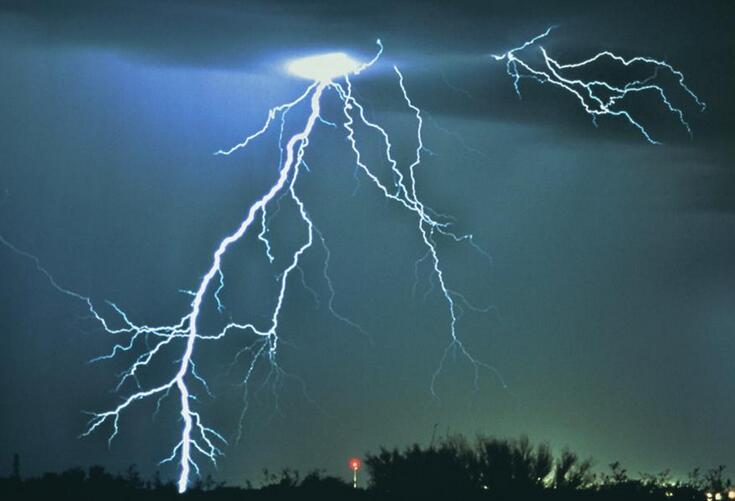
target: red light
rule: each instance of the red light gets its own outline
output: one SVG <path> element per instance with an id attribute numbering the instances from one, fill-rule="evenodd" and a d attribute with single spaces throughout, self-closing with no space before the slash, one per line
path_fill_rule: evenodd
<path id="1" fill-rule="evenodd" d="M 358 470 L 361 466 L 361 460 L 358 458 L 351 458 L 349 461 L 349 466 L 351 470 Z"/>

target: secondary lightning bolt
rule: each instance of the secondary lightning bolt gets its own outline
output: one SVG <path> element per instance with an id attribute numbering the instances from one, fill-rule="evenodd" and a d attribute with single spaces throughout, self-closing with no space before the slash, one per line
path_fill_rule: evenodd
<path id="1" fill-rule="evenodd" d="M 522 78 L 529 78 L 541 83 L 549 83 L 563 89 L 576 97 L 585 111 L 592 117 L 593 123 L 597 125 L 596 119 L 600 116 L 622 117 L 639 130 L 646 140 L 652 144 L 660 144 L 632 114 L 622 106 L 623 99 L 630 94 L 646 92 L 656 94 L 667 109 L 674 114 L 691 136 L 691 127 L 685 119 L 684 112 L 672 103 L 663 87 L 655 83 L 661 70 L 669 72 L 674 76 L 680 88 L 704 111 L 706 104 L 686 85 L 683 73 L 665 61 L 647 57 L 638 56 L 627 59 L 608 51 L 602 51 L 587 59 L 576 63 L 561 64 L 548 55 L 547 51 L 538 43 L 549 35 L 554 27 L 552 26 L 542 33 L 527 41 L 521 45 L 502 54 L 491 56 L 497 61 L 505 61 L 507 74 L 513 79 L 514 90 L 520 99 L 521 95 L 519 84 Z M 627 68 L 633 65 L 646 65 L 654 69 L 650 77 L 644 79 L 627 81 L 624 85 L 614 85 L 604 80 L 585 80 L 579 77 L 571 78 L 563 76 L 567 71 L 584 69 L 605 58 Z M 522 57 L 522 53 L 532 46 L 537 46 L 544 64 L 537 67 Z"/>
<path id="2" fill-rule="evenodd" d="M 143 351 L 120 377 L 117 389 L 132 378 L 139 390 L 124 398 L 122 403 L 107 411 L 93 413 L 83 436 L 87 436 L 107 422 L 112 428 L 108 443 L 118 434 L 121 415 L 135 403 L 152 398 L 156 399 L 156 413 L 164 400 L 173 392 L 178 393 L 178 409 L 183 424 L 180 439 L 164 462 L 177 461 L 179 465 L 178 492 L 187 491 L 192 471 L 199 474 L 199 467 L 195 459 L 196 452 L 215 463 L 226 440 L 221 434 L 205 425 L 201 416 L 191 405 L 195 398 L 191 385 L 197 385 L 211 395 L 206 381 L 197 370 L 193 356 L 198 342 L 221 339 L 232 332 L 251 333 L 255 340 L 236 355 L 236 361 L 244 352 L 253 356 L 242 379 L 246 389 L 259 359 L 265 358 L 278 370 L 276 359 L 279 340 L 278 331 L 279 321 L 289 278 L 294 270 L 300 271 L 300 259 L 312 246 L 316 234 L 326 253 L 323 272 L 331 294 L 328 303 L 330 313 L 361 331 L 359 326 L 336 312 L 333 306 L 334 289 L 327 273 L 329 251 L 324 238 L 313 222 L 296 189 L 301 167 L 308 168 L 303 161 L 311 133 L 318 122 L 336 129 L 337 125 L 320 117 L 320 103 L 326 90 L 333 90 L 342 103 L 343 126 L 358 168 L 385 197 L 415 214 L 419 235 L 427 250 L 425 258 L 432 262 L 433 274 L 448 306 L 450 342 L 432 379 L 431 391 L 447 354 L 457 349 L 474 365 L 476 378 L 481 366 L 495 371 L 473 357 L 457 335 L 457 323 L 464 307 L 475 309 L 463 296 L 448 287 L 437 249 L 436 239 L 439 234 L 457 242 L 465 241 L 476 247 L 470 235 L 457 235 L 450 230 L 451 220 L 432 210 L 420 200 L 417 191 L 416 170 L 420 163 L 422 151 L 426 151 L 422 137 L 423 118 L 420 109 L 410 100 L 401 71 L 393 66 L 404 101 L 417 120 L 415 157 L 408 167 L 400 168 L 392 154 L 390 137 L 384 128 L 366 118 L 364 108 L 354 95 L 351 79 L 377 62 L 384 46 L 377 40 L 379 50 L 373 59 L 360 65 L 341 54 L 329 55 L 327 63 L 338 65 L 338 71 L 330 66 L 320 73 L 314 73 L 320 66 L 311 62 L 294 68 L 314 81 L 293 101 L 271 108 L 262 128 L 231 148 L 218 151 L 216 155 L 231 155 L 268 131 L 275 120 L 280 117 L 279 145 L 281 156 L 277 179 L 264 195 L 247 209 L 245 217 L 236 229 L 218 244 L 209 267 L 194 291 L 183 291 L 192 297 L 189 310 L 171 325 L 159 326 L 140 325 L 132 321 L 123 310 L 113 303 L 108 303 L 123 325 L 115 329 L 95 307 L 90 298 L 60 286 L 35 256 L 16 247 L 0 236 L 0 242 L 17 253 L 31 259 L 56 289 L 85 303 L 94 317 L 108 333 L 128 336 L 127 342 L 115 344 L 111 352 L 94 360 L 109 360 L 124 352 L 131 352 L 143 344 Z M 267 235 L 267 207 L 273 200 L 277 201 L 288 196 L 296 206 L 307 231 L 306 239 L 291 256 L 286 267 L 278 276 L 278 292 L 267 328 L 259 328 L 252 323 L 230 322 L 216 333 L 200 333 L 201 307 L 208 297 L 215 302 L 220 313 L 225 308 L 219 296 L 225 286 L 222 258 L 232 245 L 242 240 L 256 224 L 262 225 L 256 237 L 265 244 L 268 261 L 275 261 Z M 395 186 L 387 187 L 363 160 L 355 132 L 357 122 L 380 134 Z M 171 378 L 160 384 L 142 388 L 137 373 L 161 357 L 162 351 L 170 347 L 175 340 L 183 343 L 183 350 Z M 287 112 L 308 101 L 309 113 L 304 126 L 283 145 L 284 127 Z"/>

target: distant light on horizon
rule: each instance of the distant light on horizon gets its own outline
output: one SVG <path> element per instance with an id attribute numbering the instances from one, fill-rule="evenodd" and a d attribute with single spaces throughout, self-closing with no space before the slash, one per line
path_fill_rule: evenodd
<path id="1" fill-rule="evenodd" d="M 362 464 L 360 459 L 358 458 L 351 458 L 349 462 L 349 466 L 351 470 L 356 470 L 360 469 L 361 465 Z"/>
<path id="2" fill-rule="evenodd" d="M 320 82 L 329 82 L 335 78 L 347 75 L 354 72 L 360 67 L 360 63 L 354 60 L 344 53 L 339 52 L 316 55 L 292 60 L 286 63 L 286 71 L 291 74 L 299 77 Z"/>
<path id="3" fill-rule="evenodd" d="M 361 466 L 362 462 L 358 457 L 354 457 L 349 459 L 349 466 L 353 473 L 353 488 L 356 489 L 358 484 L 357 479 L 357 473 Z"/>

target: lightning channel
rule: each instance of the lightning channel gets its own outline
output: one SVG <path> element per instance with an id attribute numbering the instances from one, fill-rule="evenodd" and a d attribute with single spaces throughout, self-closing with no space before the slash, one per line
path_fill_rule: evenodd
<path id="1" fill-rule="evenodd" d="M 692 130 L 682 109 L 673 104 L 663 84 L 658 84 L 662 72 L 667 72 L 673 76 L 680 90 L 694 102 L 702 112 L 707 106 L 691 89 L 685 82 L 684 74 L 666 61 L 648 57 L 638 56 L 626 58 L 607 50 L 598 53 L 582 61 L 563 64 L 552 58 L 540 43 L 549 36 L 555 26 L 550 26 L 547 30 L 520 45 L 501 54 L 492 54 L 494 61 L 505 62 L 506 72 L 512 79 L 514 90 L 518 97 L 522 97 L 520 86 L 521 79 L 532 79 L 539 83 L 547 83 L 560 88 L 574 96 L 596 126 L 598 117 L 607 116 L 623 118 L 638 131 L 651 144 L 661 144 L 649 131 L 625 104 L 624 100 L 627 96 L 640 93 L 651 94 L 657 97 L 666 109 L 675 116 L 682 127 L 692 136 Z M 592 79 L 587 80 L 581 77 L 567 76 L 571 73 L 593 68 L 595 64 L 604 61 L 616 64 L 627 69 L 633 66 L 647 67 L 651 69 L 651 76 L 640 79 L 630 79 L 623 84 L 613 84 L 606 80 Z M 525 55 L 535 46 L 543 64 L 535 64 Z"/>
<path id="2" fill-rule="evenodd" d="M 183 494 L 201 469 L 197 460 L 204 459 L 216 465 L 227 443 L 225 436 L 208 426 L 196 407 L 196 388 L 213 397 L 208 382 L 195 361 L 196 347 L 201 343 L 217 341 L 235 332 L 252 335 L 254 340 L 237 353 L 232 368 L 245 353 L 251 357 L 241 381 L 245 389 L 242 419 L 247 407 L 248 386 L 259 360 L 267 359 L 276 378 L 285 373 L 278 367 L 279 321 L 290 279 L 295 271 L 305 285 L 301 264 L 302 258 L 318 239 L 325 253 L 322 274 L 329 290 L 327 305 L 330 313 L 344 323 L 364 333 L 362 327 L 337 311 L 334 305 L 335 291 L 328 269 L 331 254 L 323 234 L 318 230 L 297 190 L 297 182 L 302 168 L 310 170 L 303 159 L 316 123 L 344 132 L 358 170 L 389 200 L 415 215 L 418 235 L 426 250 L 424 259 L 431 263 L 432 275 L 447 305 L 450 340 L 431 381 L 431 393 L 435 395 L 435 383 L 450 352 L 460 352 L 474 366 L 476 386 L 481 368 L 498 371 L 473 357 L 457 333 L 457 325 L 464 307 L 478 310 L 460 294 L 449 287 L 438 251 L 437 238 L 446 238 L 454 242 L 465 242 L 480 250 L 470 234 L 455 234 L 451 228 L 453 219 L 431 209 L 419 199 L 416 174 L 422 160 L 422 152 L 428 151 L 423 142 L 423 115 L 410 98 L 401 71 L 393 67 L 404 103 L 416 119 L 415 155 L 408 166 L 400 166 L 393 154 L 391 139 L 385 128 L 367 118 L 364 108 L 353 91 L 352 79 L 375 64 L 383 52 L 383 44 L 377 40 L 378 50 L 374 57 L 348 74 L 330 80 L 314 81 L 295 99 L 270 109 L 262 127 L 230 148 L 216 151 L 215 155 L 228 156 L 246 148 L 278 122 L 280 159 L 277 178 L 267 191 L 244 211 L 244 217 L 236 228 L 217 244 L 206 272 L 193 290 L 179 290 L 192 298 L 187 311 L 170 325 L 156 326 L 137 323 L 113 302 L 104 302 L 115 315 L 116 326 L 99 311 L 91 298 L 60 285 L 36 256 L 16 246 L 0 235 L 0 243 L 17 254 L 31 260 L 54 289 L 83 303 L 106 332 L 124 338 L 107 353 L 89 361 L 97 364 L 113 359 L 124 353 L 136 353 L 129 367 L 119 375 L 116 391 L 123 392 L 134 383 L 134 391 L 127 393 L 117 405 L 107 410 L 92 412 L 81 436 L 85 437 L 109 426 L 108 445 L 118 436 L 123 416 L 136 404 L 150 399 L 155 402 L 155 418 L 165 400 L 175 398 L 181 423 L 180 437 L 162 462 L 178 464 L 177 490 Z M 307 236 L 294 252 L 277 278 L 277 293 L 266 328 L 231 320 L 218 331 L 206 333 L 202 326 L 203 304 L 213 299 L 219 312 L 224 313 L 225 307 L 221 297 L 225 284 L 223 258 L 231 247 L 252 233 L 264 244 L 268 261 L 272 264 L 276 261 L 268 235 L 268 223 L 278 210 L 268 212 L 271 203 L 279 204 L 287 196 L 296 207 Z M 376 172 L 364 162 L 355 129 L 357 123 L 380 134 L 394 186 L 384 185 Z M 173 374 L 157 384 L 141 384 L 140 372 L 162 359 L 163 351 L 181 348 Z M 327 89 L 334 90 L 342 105 L 342 123 L 325 120 L 321 115 L 321 101 Z M 285 126 L 288 113 L 297 106 L 308 104 L 309 113 L 304 125 L 286 141 Z M 240 425 L 238 440 L 243 433 Z"/>

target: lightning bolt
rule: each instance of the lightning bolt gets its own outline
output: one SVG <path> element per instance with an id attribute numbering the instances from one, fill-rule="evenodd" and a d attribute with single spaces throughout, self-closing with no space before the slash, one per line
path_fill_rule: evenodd
<path id="1" fill-rule="evenodd" d="M 404 102 L 417 122 L 415 156 L 408 167 L 400 167 L 393 155 L 390 137 L 384 128 L 366 118 L 365 109 L 355 96 L 351 79 L 377 62 L 384 48 L 378 39 L 378 50 L 373 59 L 337 79 L 315 81 L 296 99 L 270 109 L 263 127 L 230 148 L 217 151 L 216 155 L 232 155 L 268 131 L 276 120 L 280 120 L 279 148 L 281 155 L 277 179 L 267 192 L 247 209 L 245 217 L 234 231 L 219 242 L 207 270 L 195 290 L 181 291 L 192 297 L 188 311 L 170 325 L 152 326 L 136 323 L 116 304 L 107 302 L 122 327 L 116 327 L 100 313 L 91 299 L 59 285 L 37 257 L 17 247 L 0 235 L 0 242 L 16 253 L 30 259 L 55 289 L 84 303 L 106 332 L 126 337 L 126 342 L 115 344 L 110 352 L 92 361 L 110 360 L 121 354 L 142 351 L 121 375 L 116 390 L 123 390 L 125 382 L 133 380 L 138 390 L 129 394 L 115 407 L 106 411 L 92 413 L 82 436 L 88 436 L 104 425 L 111 426 L 108 444 L 118 435 L 121 416 L 133 405 L 144 400 L 155 399 L 157 414 L 163 400 L 173 393 L 178 395 L 178 410 L 182 424 L 180 439 L 161 463 L 178 462 L 178 492 L 186 492 L 193 473 L 198 474 L 200 469 L 196 457 L 202 457 L 215 464 L 227 442 L 221 434 L 204 424 L 203 417 L 192 407 L 196 400 L 195 386 L 211 395 L 208 384 L 197 370 L 194 358 L 197 343 L 219 340 L 234 332 L 253 335 L 253 342 L 236 354 L 235 362 L 246 352 L 252 357 L 242 378 L 245 395 L 258 360 L 265 358 L 278 371 L 276 360 L 279 341 L 279 321 L 289 280 L 294 271 L 304 274 L 299 266 L 302 257 L 318 238 L 326 254 L 323 271 L 330 293 L 328 303 L 329 311 L 340 320 L 362 331 L 360 326 L 335 311 L 333 304 L 335 292 L 327 272 L 330 254 L 325 239 L 312 220 L 296 188 L 302 167 L 308 170 L 304 157 L 312 132 L 318 123 L 337 129 L 338 124 L 325 120 L 321 115 L 320 103 L 327 91 L 334 92 L 342 105 L 343 127 L 358 170 L 388 199 L 415 215 L 418 234 L 426 249 L 425 259 L 432 264 L 432 273 L 447 305 L 450 341 L 431 380 L 431 393 L 447 355 L 457 351 L 474 366 L 476 385 L 480 368 L 494 369 L 473 357 L 458 336 L 457 324 L 464 308 L 480 309 L 470 304 L 464 296 L 449 287 L 437 250 L 437 237 L 445 237 L 454 242 L 466 242 L 478 249 L 471 236 L 451 232 L 451 218 L 438 213 L 423 203 L 418 195 L 416 173 L 426 149 L 422 139 L 423 119 L 420 109 L 409 98 L 403 75 L 397 67 L 393 67 Z M 253 323 L 228 322 L 220 331 L 209 333 L 200 331 L 202 307 L 207 299 L 213 300 L 221 313 L 224 309 L 220 294 L 226 286 L 222 260 L 230 247 L 255 231 L 258 239 L 263 242 L 269 262 L 275 261 L 268 235 L 268 208 L 271 203 L 279 204 L 283 197 L 289 197 L 296 207 L 306 230 L 306 239 L 293 253 L 278 278 L 276 299 L 266 328 L 259 328 Z M 356 123 L 380 134 L 393 179 L 393 186 L 385 185 L 363 159 L 355 131 Z M 138 373 L 161 358 L 163 350 L 183 343 L 183 350 L 171 377 L 158 385 L 141 387 Z M 303 127 L 283 144 L 286 116 L 294 107 L 308 103 L 309 114 Z"/>
<path id="2" fill-rule="evenodd" d="M 638 130 L 650 144 L 660 144 L 636 118 L 623 105 L 623 101 L 626 96 L 638 93 L 650 93 L 656 95 L 669 112 L 673 113 L 691 137 L 692 131 L 683 111 L 672 103 L 663 87 L 655 83 L 658 79 L 661 71 L 668 72 L 675 78 L 680 89 L 694 101 L 701 111 L 705 110 L 706 104 L 687 86 L 683 73 L 665 61 L 647 57 L 638 56 L 627 59 L 608 51 L 602 51 L 589 58 L 579 62 L 562 64 L 551 57 L 539 42 L 548 36 L 555 27 L 551 26 L 544 32 L 525 42 L 521 45 L 502 54 L 491 56 L 497 61 L 505 61 L 507 74 L 512 78 L 515 92 L 521 99 L 520 84 L 521 78 L 529 78 L 541 83 L 549 83 L 562 89 L 575 96 L 586 113 L 590 115 L 596 127 L 598 117 L 605 116 L 622 117 Z M 628 81 L 622 85 L 615 85 L 603 80 L 587 80 L 577 77 L 564 77 L 567 73 L 589 68 L 602 60 L 608 60 L 627 68 L 636 65 L 642 65 L 654 69 L 648 78 Z M 521 56 L 531 46 L 537 45 L 543 64 L 536 67 Z"/>

